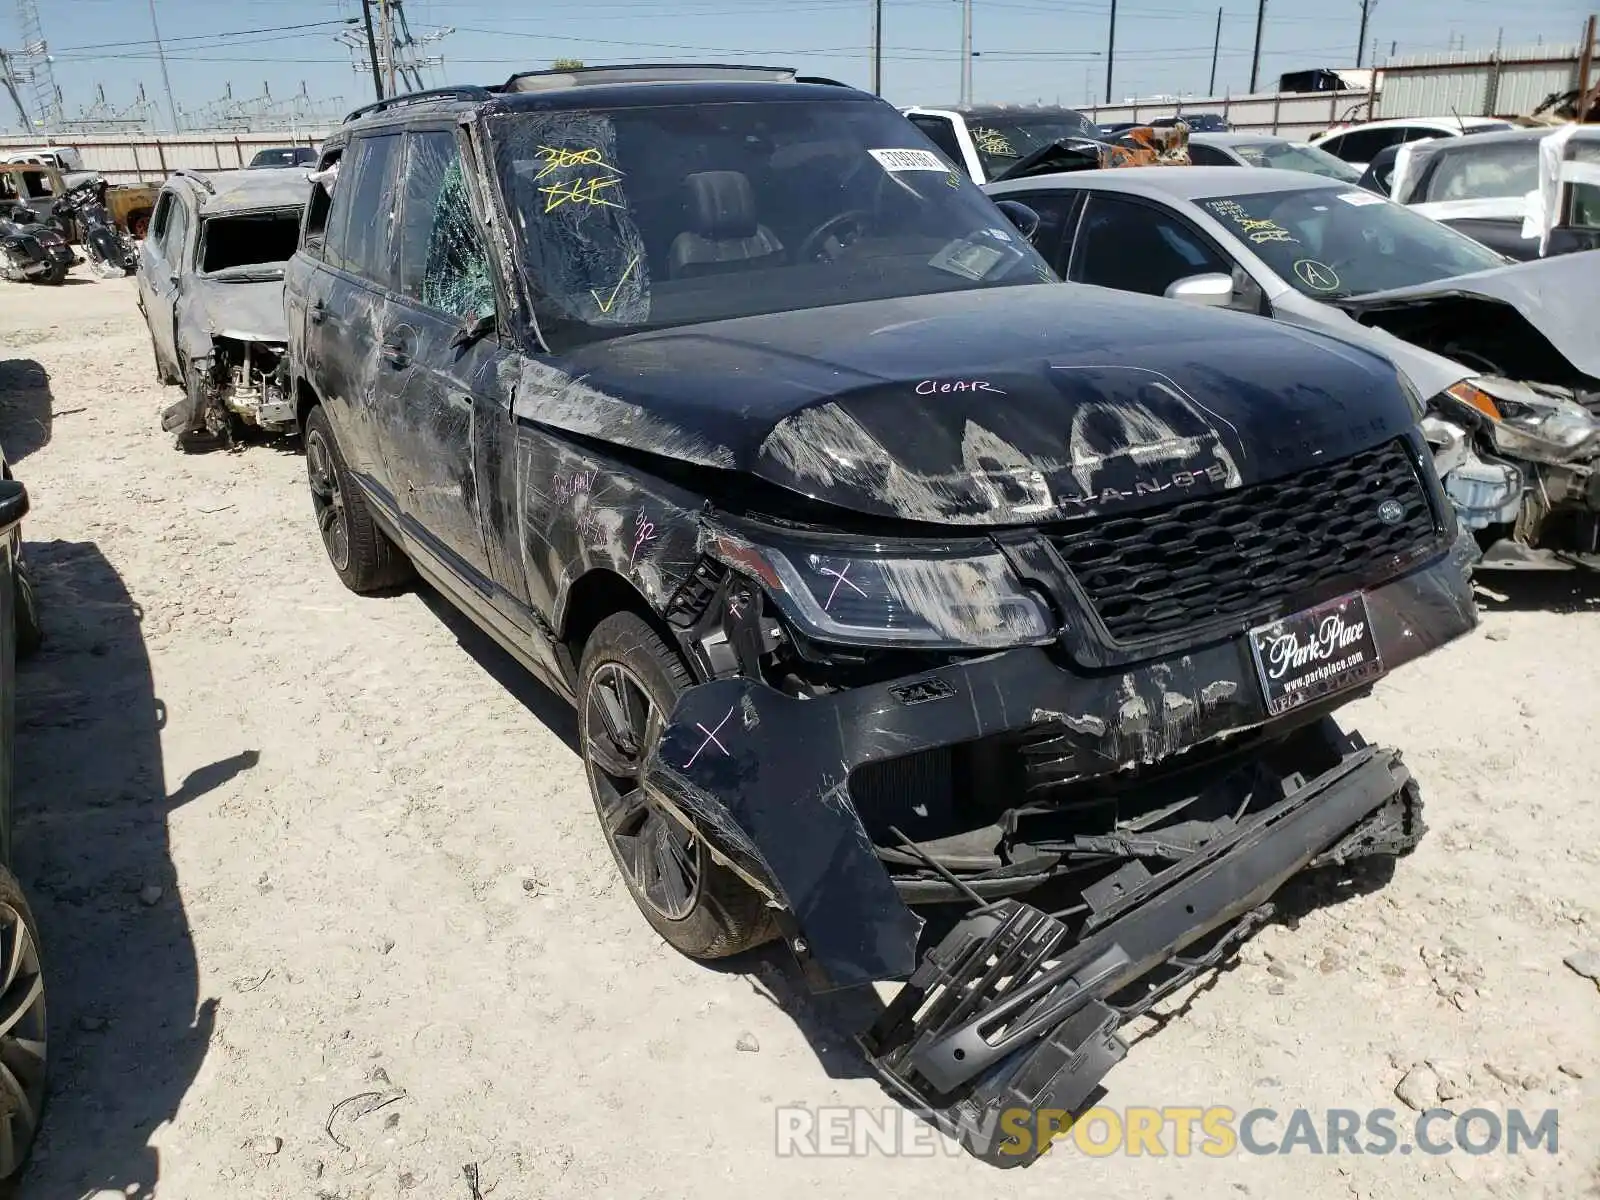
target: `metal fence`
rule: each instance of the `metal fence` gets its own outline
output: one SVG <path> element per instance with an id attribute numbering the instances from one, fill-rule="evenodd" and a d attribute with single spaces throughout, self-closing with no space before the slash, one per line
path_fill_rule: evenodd
<path id="1" fill-rule="evenodd" d="M 1552 94 L 1579 87 L 1579 45 L 1534 47 L 1493 53 L 1461 52 L 1412 57 L 1385 63 L 1376 73 L 1376 93 L 1361 90 L 1308 93 L 1267 93 L 1235 97 L 1174 98 L 1084 107 L 1085 114 L 1099 123 L 1148 120 L 1181 112 L 1222 114 L 1234 129 L 1303 137 L 1338 123 L 1381 118 L 1516 115 L 1530 112 Z"/>
<path id="2" fill-rule="evenodd" d="M 100 172 L 113 184 L 163 180 L 177 169 L 215 170 L 241 168 L 261 149 L 290 146 L 317 146 L 329 131 L 324 128 L 286 132 L 246 133 L 232 132 L 168 134 L 94 134 L 81 137 L 40 139 L 21 136 L 0 137 L 0 153 L 6 154 L 54 145 L 75 147 L 82 155 L 85 169 Z"/>
<path id="3" fill-rule="evenodd" d="M 1304 137 L 1338 123 L 1366 119 L 1371 103 L 1371 94 L 1363 89 L 1334 92 L 1302 93 L 1270 93 L 1245 96 L 1182 100 L 1181 111 L 1185 113 L 1219 113 L 1235 130 L 1279 133 L 1294 137 Z M 1171 115 L 1180 108 L 1179 101 L 1169 99 L 1090 107 L 1081 110 L 1097 123 L 1137 122 Z"/>

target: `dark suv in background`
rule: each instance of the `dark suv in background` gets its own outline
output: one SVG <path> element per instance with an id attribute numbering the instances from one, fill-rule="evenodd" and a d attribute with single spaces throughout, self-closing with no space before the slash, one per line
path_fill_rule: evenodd
<path id="1" fill-rule="evenodd" d="M 600 823 L 628 888 L 653 928 L 687 955 L 715 959 L 783 935 L 817 988 L 910 978 L 862 1044 L 881 1076 L 987 1159 L 1024 1163 L 1040 1150 L 995 1135 L 1001 1108 L 1073 1108 L 1124 1053 L 1117 1026 L 1208 966 L 1263 919 L 1281 882 L 1308 864 L 1407 851 L 1422 833 L 1417 791 L 1396 754 L 1341 732 L 1329 715 L 1389 671 L 1468 631 L 1477 619 L 1409 387 L 1383 358 L 1329 338 L 1242 316 L 1061 284 L 1000 210 L 892 108 L 865 92 L 771 68 L 635 67 L 546 72 L 384 101 L 355 113 L 327 140 L 286 284 L 290 368 L 317 523 L 335 571 L 358 593 L 397 585 L 413 567 L 578 710 L 582 755 Z"/>

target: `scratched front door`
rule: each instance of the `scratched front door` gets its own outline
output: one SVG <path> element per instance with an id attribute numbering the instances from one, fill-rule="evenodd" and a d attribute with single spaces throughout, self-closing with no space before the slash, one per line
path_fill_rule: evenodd
<path id="1" fill-rule="evenodd" d="M 500 404 L 494 371 L 503 353 L 494 331 L 463 344 L 461 336 L 477 319 L 492 316 L 497 305 L 482 238 L 468 205 L 454 128 L 409 131 L 401 225 L 401 276 L 399 294 L 386 313 L 380 372 L 388 376 L 397 401 L 385 426 L 386 441 L 397 472 L 406 533 L 482 594 L 491 589 L 490 559 L 485 545 L 476 458 L 479 422 Z"/>

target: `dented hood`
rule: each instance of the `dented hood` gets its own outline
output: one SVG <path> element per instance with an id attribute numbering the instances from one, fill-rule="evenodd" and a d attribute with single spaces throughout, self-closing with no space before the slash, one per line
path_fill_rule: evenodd
<path id="1" fill-rule="evenodd" d="M 1600 253 L 1589 251 L 1533 260 L 1457 277 L 1335 301 L 1336 305 L 1363 323 L 1380 326 L 1396 316 L 1425 317 L 1428 309 L 1436 309 L 1441 319 L 1458 320 L 1461 304 L 1479 302 L 1496 310 L 1490 319 L 1511 320 L 1539 335 L 1579 373 L 1600 379 L 1600 345 L 1594 337 L 1594 314 L 1600 305 Z"/>
<path id="2" fill-rule="evenodd" d="M 1017 524 L 1167 503 L 1179 497 L 1281 477 L 1394 438 L 1415 421 L 1393 367 L 1376 354 L 1325 335 L 1251 318 L 1088 287 L 1041 284 L 859 303 L 636 334 L 589 346 L 553 362 L 523 360 L 515 410 L 526 419 L 675 459 L 751 473 L 781 487 L 865 515 L 964 525 Z"/>

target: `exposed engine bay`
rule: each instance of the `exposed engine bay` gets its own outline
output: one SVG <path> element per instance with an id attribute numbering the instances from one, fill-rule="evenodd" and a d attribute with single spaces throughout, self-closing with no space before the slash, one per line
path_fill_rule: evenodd
<path id="1" fill-rule="evenodd" d="M 267 432 L 288 432 L 295 428 L 293 404 L 288 400 L 286 348 L 283 343 L 272 343 L 218 336 L 214 340 L 211 358 L 195 365 L 200 419 L 209 435 L 225 442 L 232 442 L 234 419 Z"/>
<path id="2" fill-rule="evenodd" d="M 1562 302 L 1579 307 L 1579 297 L 1556 291 L 1548 304 L 1531 305 L 1511 291 L 1505 299 L 1461 291 L 1381 306 L 1357 314 L 1360 319 L 1477 372 L 1433 399 L 1422 425 L 1440 476 L 1462 525 L 1474 534 L 1483 556 L 1478 566 L 1487 569 L 1600 569 L 1600 378 L 1587 372 L 1597 364 L 1575 360 L 1580 351 L 1566 324 L 1543 320 Z"/>

